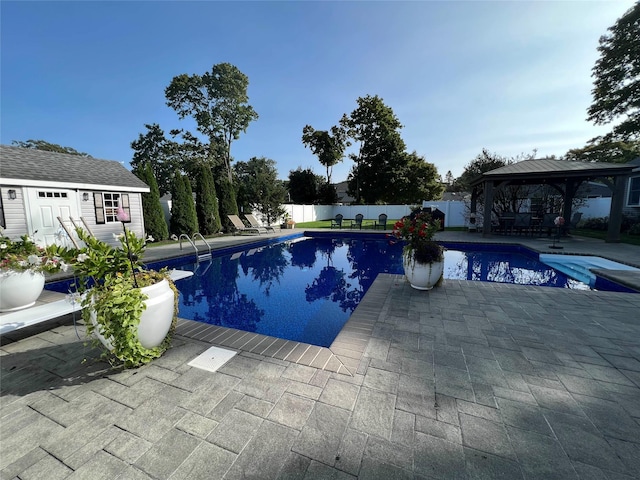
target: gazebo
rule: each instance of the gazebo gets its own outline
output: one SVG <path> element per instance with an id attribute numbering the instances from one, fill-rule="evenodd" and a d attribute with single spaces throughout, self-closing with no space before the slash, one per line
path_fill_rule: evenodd
<path id="1" fill-rule="evenodd" d="M 593 163 L 561 160 L 547 158 L 545 159 L 525 160 L 484 173 L 472 182 L 471 213 L 475 215 L 477 208 L 477 201 L 480 194 L 484 192 L 484 212 L 491 212 L 493 204 L 495 190 L 511 185 L 548 185 L 556 189 L 563 197 L 563 217 L 570 220 L 572 213 L 572 202 L 579 187 L 583 182 L 598 180 L 602 182 L 611 189 L 612 195 L 607 236 L 605 241 L 613 243 L 620 241 L 620 234 L 625 188 L 629 177 L 635 165 L 598 162 Z M 484 214 L 483 225 L 483 237 L 491 234 L 491 214 Z"/>

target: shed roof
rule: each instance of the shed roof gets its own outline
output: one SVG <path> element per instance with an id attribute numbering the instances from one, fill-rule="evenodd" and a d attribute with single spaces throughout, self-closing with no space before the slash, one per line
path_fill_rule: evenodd
<path id="1" fill-rule="evenodd" d="M 471 184 L 475 186 L 485 180 L 517 180 L 536 182 L 549 179 L 577 178 L 586 179 L 619 175 L 631 172 L 635 166 L 627 164 L 618 164 L 603 162 L 587 162 L 560 160 L 549 158 L 542 159 L 526 160 L 485 172 Z"/>
<path id="2" fill-rule="evenodd" d="M 115 188 L 138 192 L 149 192 L 149 187 L 118 161 L 97 159 L 89 157 L 2 145 L 0 145 L 0 182 L 5 184 L 44 186 L 62 186 L 70 188 L 82 188 L 93 189 Z"/>

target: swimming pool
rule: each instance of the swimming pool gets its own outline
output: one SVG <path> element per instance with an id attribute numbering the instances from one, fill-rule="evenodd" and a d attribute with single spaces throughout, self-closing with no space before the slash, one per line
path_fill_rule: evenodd
<path id="1" fill-rule="evenodd" d="M 338 235 L 332 232 L 304 236 L 297 234 L 278 241 L 269 240 L 247 246 L 237 246 L 214 252 L 212 260 L 196 262 L 194 255 L 151 264 L 151 268 L 167 267 L 193 272 L 192 276 L 176 281 L 180 296 L 179 316 L 183 318 L 320 346 L 330 346 L 379 273 L 402 274 L 402 245 L 379 235 L 365 234 L 354 236 Z M 539 261 L 537 253 L 523 247 L 512 245 L 478 244 L 442 242 L 446 249 L 444 275 L 446 279 L 507 283 L 588 290 L 589 286 Z M 603 281 L 597 289 L 625 291 L 620 286 Z M 66 285 L 47 285 L 48 289 L 64 292 L 70 287 Z"/>
<path id="2" fill-rule="evenodd" d="M 176 283 L 180 292 L 180 317 L 206 323 L 322 346 L 330 345 L 379 273 L 402 274 L 402 246 L 385 238 L 360 235 L 356 237 L 303 236 L 276 243 L 226 253 L 204 262 L 174 262 L 170 267 L 193 271 L 194 275 Z M 516 246 L 443 243 L 448 249 L 445 255 L 445 278 L 589 290 L 589 286 L 538 261 L 538 253 Z"/>

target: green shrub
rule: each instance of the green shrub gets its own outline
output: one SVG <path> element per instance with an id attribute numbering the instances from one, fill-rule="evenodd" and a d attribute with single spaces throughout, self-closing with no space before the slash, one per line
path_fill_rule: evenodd
<path id="1" fill-rule="evenodd" d="M 162 241 L 169 238 L 168 228 L 160 201 L 159 189 L 151 165 L 147 162 L 139 171 L 133 172 L 150 187 L 150 193 L 142 193 L 142 201 L 144 222 L 146 235 L 152 237 L 154 241 Z"/>

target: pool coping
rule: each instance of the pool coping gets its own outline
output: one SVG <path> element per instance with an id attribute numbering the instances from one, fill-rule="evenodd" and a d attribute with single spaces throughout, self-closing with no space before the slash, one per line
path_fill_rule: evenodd
<path id="1" fill-rule="evenodd" d="M 177 336 L 218 346 L 255 354 L 345 375 L 353 376 L 367 366 L 362 364 L 362 358 L 372 339 L 375 325 L 384 309 L 388 294 L 393 284 L 405 280 L 403 275 L 382 273 L 378 275 L 356 308 L 329 347 L 323 347 L 220 326 L 212 325 L 191 320 L 179 319 L 176 331 Z"/>

